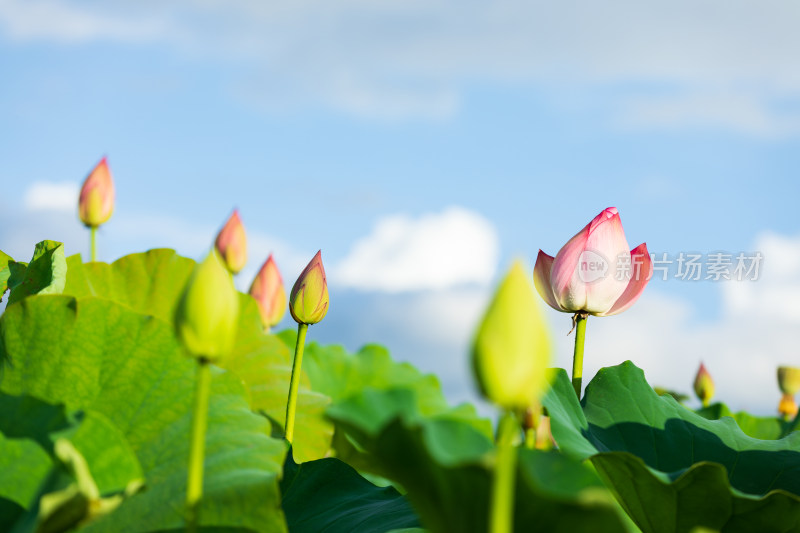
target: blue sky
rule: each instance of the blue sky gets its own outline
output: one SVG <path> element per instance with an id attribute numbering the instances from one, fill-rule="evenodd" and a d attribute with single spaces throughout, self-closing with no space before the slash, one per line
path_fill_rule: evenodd
<path id="1" fill-rule="evenodd" d="M 369 341 L 386 343 L 397 357 L 439 374 L 454 400 L 474 397 L 465 362 L 469 338 L 494 283 L 513 257 L 523 257 L 531 269 L 539 247 L 551 254 L 605 207 L 618 206 L 631 248 L 646 240 L 651 253 L 763 251 L 763 276 L 758 282 L 652 281 L 638 305 L 618 317 L 592 320 L 588 328 L 587 371 L 630 358 L 645 369 L 651 381 L 687 391 L 701 358 L 716 379 L 720 398 L 735 407 L 770 413 L 776 403 L 775 364 L 800 364 L 797 345 L 800 256 L 800 225 L 797 215 L 800 120 L 798 8 L 791 2 L 673 2 L 656 6 L 630 2 L 451 2 L 250 2 L 93 2 L 0 0 L 0 248 L 23 260 L 40 238 L 63 239 L 69 253 L 86 253 L 86 235 L 76 218 L 74 191 L 99 158 L 107 154 L 117 186 L 117 210 L 100 234 L 101 258 L 111 260 L 129 252 L 165 245 L 199 258 L 233 208 L 238 206 L 251 240 L 251 261 L 238 283 L 245 288 L 258 265 L 273 250 L 288 285 L 320 247 L 331 281 L 332 312 L 310 337 L 355 348 Z M 548 311 L 560 365 L 569 365 L 568 317 Z"/>

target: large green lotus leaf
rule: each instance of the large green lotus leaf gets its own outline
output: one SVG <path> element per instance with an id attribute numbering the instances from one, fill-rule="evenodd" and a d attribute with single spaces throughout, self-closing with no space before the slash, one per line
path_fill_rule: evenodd
<path id="1" fill-rule="evenodd" d="M 433 532 L 483 532 L 487 530 L 491 472 L 494 456 L 493 443 L 486 435 L 467 422 L 444 413 L 433 416 L 422 415 L 410 389 L 366 390 L 332 406 L 327 413 L 339 425 L 347 430 L 359 444 L 379 462 L 388 477 L 402 485 L 425 527 Z M 519 449 L 515 513 L 515 531 L 573 532 L 578 531 L 624 531 L 625 527 L 611 496 L 589 467 L 559 454 Z"/>
<path id="2" fill-rule="evenodd" d="M 724 403 L 716 403 L 707 407 L 697 410 L 696 413 L 705 418 L 711 420 L 717 420 L 723 417 L 732 417 L 745 434 L 758 439 L 767 440 L 772 440 L 781 438 L 786 436 L 790 433 L 797 430 L 800 420 L 788 421 L 778 417 L 761 417 L 752 415 L 744 411 L 734 413 Z"/>
<path id="3" fill-rule="evenodd" d="M 10 531 L 11 526 L 29 509 L 34 500 L 39 486 L 49 473 L 53 464 L 51 457 L 34 439 L 11 439 L 0 433 L 0 470 L 2 474 L 0 481 L 0 531 Z"/>
<path id="4" fill-rule="evenodd" d="M 69 272 L 64 293 L 76 296 L 96 296 L 123 304 L 140 313 L 152 315 L 171 324 L 177 301 L 195 266 L 195 260 L 181 257 L 172 249 L 154 249 L 149 251 L 125 256 L 110 264 L 95 262 L 82 264 L 80 256 L 72 256 L 67 259 Z M 293 353 L 273 336 L 265 334 L 255 300 L 247 294 L 240 294 L 240 314 L 236 343 L 233 354 L 221 365 L 239 376 L 247 386 L 252 409 L 268 416 L 276 426 L 271 434 L 282 435 L 291 373 Z M 325 457 L 330 451 L 333 427 L 323 416 L 325 409 L 330 402 L 326 396 L 309 390 L 307 377 L 303 373 L 298 394 L 298 408 L 295 424 L 295 457 L 301 461 Z"/>
<path id="5" fill-rule="evenodd" d="M 759 440 L 744 434 L 733 419 L 708 420 L 687 409 L 670 397 L 657 395 L 645 380 L 643 372 L 631 363 L 627 362 L 617 366 L 601 369 L 587 387 L 581 409 L 565 371 L 557 370 L 553 385 L 543 402 L 550 415 L 553 436 L 563 452 L 579 459 L 590 457 L 597 470 L 617 495 L 623 507 L 644 532 L 683 532 L 698 527 L 735 532 L 761 531 L 800 532 L 800 442 L 800 433 L 794 433 L 780 440 Z"/>
<path id="6" fill-rule="evenodd" d="M 193 400 L 196 362 L 184 356 L 168 323 L 138 313 L 108 300 L 36 295 L 8 308 L 0 321 L 0 355 L 6 360 L 0 390 L 14 395 L 29 394 L 53 403 L 64 403 L 68 409 L 85 409 L 103 414 L 119 428 L 138 457 L 148 488 L 125 502 L 112 515 L 84 528 L 93 532 L 138 532 L 182 529 L 189 433 Z M 268 421 L 250 411 L 240 379 L 217 368 L 213 376 L 206 445 L 204 497 L 200 513 L 202 525 L 224 529 L 237 528 L 262 532 L 285 531 L 285 523 L 280 508 L 278 482 L 285 453 L 285 443 L 267 437 Z"/>
<path id="7" fill-rule="evenodd" d="M 13 258 L 4 252 L 0 250 L 0 302 L 2 299 L 2 297 L 8 288 L 8 279 L 10 275 L 9 264 L 11 262 L 13 262 Z"/>
<path id="8" fill-rule="evenodd" d="M 52 405 L 30 396 L 16 396 L 0 393 L 0 412 L 4 413 L 0 421 L 0 470 L 3 474 L 0 478 L 0 530 L 6 531 L 25 511 L 30 509 L 41 486 L 58 466 L 54 459 L 54 444 L 57 439 L 68 439 L 86 460 L 92 476 L 101 494 L 115 493 L 125 488 L 131 481 L 142 478 L 142 472 L 137 459 L 121 432 L 103 416 L 95 412 L 81 413 L 67 413 L 63 405 Z"/>
<path id="9" fill-rule="evenodd" d="M 125 305 L 143 314 L 149 314 L 171 323 L 178 300 L 195 266 L 195 261 L 178 255 L 173 249 L 154 249 L 147 252 L 127 255 L 110 264 L 99 262 L 82 263 L 80 255 L 74 255 L 67 258 L 68 273 L 63 293 L 78 297 L 93 296 L 111 300 Z"/>
<path id="10" fill-rule="evenodd" d="M 312 390 L 325 395 L 335 403 L 359 394 L 367 387 L 377 389 L 403 388 L 413 392 L 416 408 L 422 415 L 434 415 L 444 413 L 472 425 L 490 439 L 492 432 L 490 421 L 479 417 L 473 406 L 464 404 L 453 408 L 449 406 L 435 375 L 422 373 L 410 364 L 393 361 L 385 348 L 374 344 L 366 345 L 353 355 L 340 345 L 322 345 L 311 341 L 306 348 L 303 361 L 303 369 L 308 377 Z M 380 473 L 380 469 L 375 467 L 367 456 L 360 454 L 347 437 L 338 433 L 333 442 L 337 455 L 359 469 Z M 281 331 L 278 336 L 288 348 L 294 349 L 297 334 L 290 330 Z"/>
<path id="11" fill-rule="evenodd" d="M 288 453 L 281 485 L 282 503 L 289 529 L 293 533 L 341 532 L 382 533 L 391 530 L 419 527 L 419 521 L 407 500 L 393 487 L 377 487 L 362 477 L 350 466 L 336 458 L 326 458 L 297 465 Z"/>
<path id="12" fill-rule="evenodd" d="M 45 240 L 37 244 L 34 251 L 33 257 L 29 263 L 16 262 L 7 260 L 6 264 L 9 269 L 7 283 L 10 290 L 8 306 L 30 295 L 37 294 L 57 294 L 61 293 L 65 285 L 67 270 L 63 244 L 59 242 Z"/>
<path id="13" fill-rule="evenodd" d="M 355 354 L 348 353 L 343 346 L 337 345 L 324 346 L 312 341 L 306 348 L 304 359 L 304 367 L 314 390 L 324 393 L 335 401 L 347 398 L 360 392 L 365 387 L 380 389 L 395 388 L 408 388 L 414 390 L 422 414 L 429 414 L 444 411 L 449 408 L 437 378 L 431 374 L 424 374 L 408 363 L 395 362 L 391 358 L 387 349 L 379 345 L 371 344 L 364 346 Z M 281 336 L 293 344 L 295 336 L 282 332 Z"/>

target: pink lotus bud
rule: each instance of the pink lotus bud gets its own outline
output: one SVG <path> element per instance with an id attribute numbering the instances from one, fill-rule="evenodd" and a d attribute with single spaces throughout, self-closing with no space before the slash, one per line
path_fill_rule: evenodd
<path id="1" fill-rule="evenodd" d="M 701 401 L 704 407 L 709 405 L 710 401 L 714 394 L 714 384 L 710 374 L 702 363 L 701 364 L 695 377 L 694 386 L 694 390 L 696 394 Z"/>
<path id="2" fill-rule="evenodd" d="M 787 394 L 783 394 L 778 407 L 778 411 L 786 420 L 793 419 L 797 415 L 798 411 L 798 406 L 794 399 L 793 395 Z"/>
<path id="3" fill-rule="evenodd" d="M 314 257 L 299 276 L 291 291 L 290 300 L 290 312 L 294 320 L 301 324 L 315 324 L 322 320 L 327 313 L 329 302 L 329 297 L 325 272 L 321 258 L 321 250 Z"/>
<path id="4" fill-rule="evenodd" d="M 249 291 L 258 304 L 263 326 L 268 329 L 278 324 L 284 316 L 287 305 L 287 299 L 282 278 L 271 253 L 252 282 Z"/>
<path id="5" fill-rule="evenodd" d="M 553 258 L 540 250 L 534 270 L 534 283 L 539 294 L 550 306 L 559 311 L 571 313 L 582 312 L 597 316 L 608 316 L 622 312 L 632 305 L 639 297 L 652 276 L 653 268 L 650 256 L 644 243 L 629 251 L 617 209 L 611 206 L 598 215 L 582 230 L 567 242 Z"/>
<path id="6" fill-rule="evenodd" d="M 247 244 L 245 230 L 238 213 L 238 210 L 234 210 L 232 214 L 219 233 L 215 241 L 215 245 L 226 266 L 231 273 L 236 274 L 244 268 L 247 260 Z"/>
<path id="7" fill-rule="evenodd" d="M 103 157 L 87 177 L 81 189 L 79 199 L 79 218 L 87 227 L 97 227 L 109 220 L 113 212 L 115 195 L 114 185 L 106 157 Z"/>

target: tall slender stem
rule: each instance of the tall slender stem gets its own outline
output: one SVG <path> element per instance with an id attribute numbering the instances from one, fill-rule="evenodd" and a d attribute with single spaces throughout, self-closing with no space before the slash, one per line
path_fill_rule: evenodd
<path id="1" fill-rule="evenodd" d="M 96 261 L 96 240 L 97 226 L 90 226 L 90 254 L 92 262 Z"/>
<path id="2" fill-rule="evenodd" d="M 198 519 L 198 507 L 202 498 L 203 486 L 203 469 L 206 431 L 207 427 L 208 403 L 210 391 L 211 372 L 210 365 L 205 359 L 199 359 L 198 364 L 195 388 L 194 409 L 191 430 L 186 501 L 186 533 L 193 533 L 197 531 Z"/>
<path id="3" fill-rule="evenodd" d="M 525 411 L 522 417 L 522 427 L 524 431 L 525 439 L 525 446 L 530 449 L 535 449 L 537 438 L 537 431 L 541 414 L 541 409 L 538 405 L 534 407 L 528 407 Z"/>
<path id="4" fill-rule="evenodd" d="M 519 429 L 519 425 L 513 413 L 509 411 L 503 414 L 499 423 L 497 442 L 497 449 L 496 462 L 492 485 L 489 531 L 491 533 L 510 533 L 513 529 L 513 521 L 517 451 L 513 444 L 514 436 Z"/>
<path id="5" fill-rule="evenodd" d="M 572 375 L 572 381 L 573 387 L 579 400 L 581 399 L 582 377 L 583 362 L 586 322 L 588 318 L 587 314 L 578 313 L 576 316 L 576 331 Z"/>
<path id="6" fill-rule="evenodd" d="M 308 324 L 300 323 L 298 326 L 298 332 L 295 353 L 292 370 L 288 401 L 287 405 L 285 425 L 285 436 L 288 442 L 292 443 L 293 438 L 297 396 L 301 372 L 301 368 L 306 334 L 308 328 Z"/>
<path id="7" fill-rule="evenodd" d="M 525 446 L 529 449 L 535 449 L 537 442 L 537 429 L 532 427 L 525 430 Z"/>

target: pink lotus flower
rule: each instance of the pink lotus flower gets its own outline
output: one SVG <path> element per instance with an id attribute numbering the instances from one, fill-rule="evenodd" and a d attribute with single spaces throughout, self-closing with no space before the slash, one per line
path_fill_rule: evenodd
<path id="1" fill-rule="evenodd" d="M 607 316 L 619 313 L 630 307 L 639 297 L 652 276 L 653 268 L 650 256 L 644 243 L 629 251 L 617 208 L 609 207 L 602 212 L 563 246 L 554 258 L 540 250 L 534 269 L 534 281 L 537 291 L 550 306 L 559 311 L 573 313 L 585 313 L 597 316 Z"/>
<path id="2" fill-rule="evenodd" d="M 215 245 L 226 266 L 231 273 L 236 274 L 244 268 L 247 260 L 247 246 L 245 230 L 238 213 L 238 210 L 234 210 L 232 214 L 217 236 Z"/>
<path id="3" fill-rule="evenodd" d="M 81 189 L 79 199 L 79 218 L 87 227 L 97 227 L 106 222 L 111 216 L 113 212 L 115 195 L 114 185 L 106 157 L 103 157 L 87 177 Z"/>
<path id="4" fill-rule="evenodd" d="M 287 306 L 287 298 L 282 278 L 273 258 L 270 254 L 251 284 L 249 292 L 257 302 L 264 328 L 268 329 L 278 324 L 284 316 Z"/>

